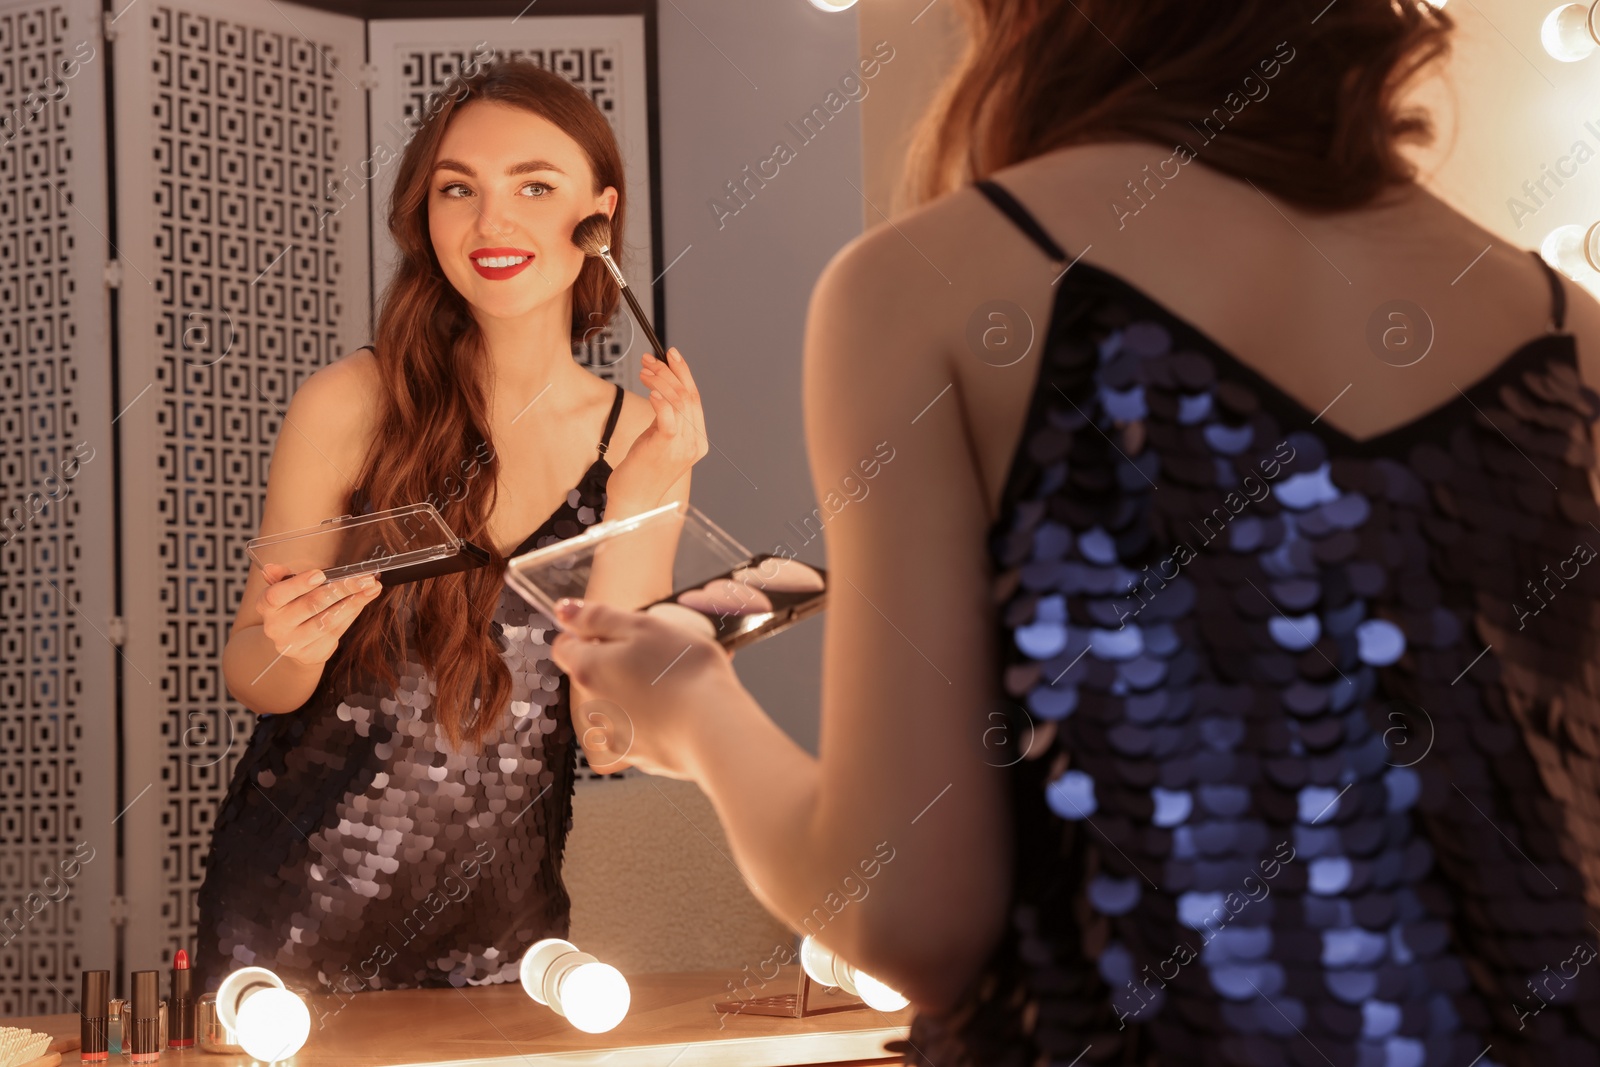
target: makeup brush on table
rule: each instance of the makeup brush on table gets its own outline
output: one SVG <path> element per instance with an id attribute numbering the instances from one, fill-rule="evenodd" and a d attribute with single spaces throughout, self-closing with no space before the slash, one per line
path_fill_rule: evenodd
<path id="1" fill-rule="evenodd" d="M 600 258 L 608 268 L 619 286 L 629 308 L 637 323 L 644 331 L 656 358 L 664 363 L 666 359 L 666 350 L 646 318 L 627 281 L 611 255 L 611 235 L 608 216 L 601 211 L 582 219 L 574 229 L 572 237 L 573 243 L 589 256 Z"/>

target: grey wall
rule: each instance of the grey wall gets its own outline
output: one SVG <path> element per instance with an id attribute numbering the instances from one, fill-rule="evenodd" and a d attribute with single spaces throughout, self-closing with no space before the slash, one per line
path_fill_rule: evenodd
<path id="1" fill-rule="evenodd" d="M 695 468 L 692 503 L 753 551 L 770 550 L 786 540 L 804 561 L 825 564 L 820 537 L 805 545 L 785 524 L 801 522 L 815 506 L 805 453 L 800 398 L 800 363 L 805 315 L 812 286 L 831 255 L 862 230 L 860 101 L 849 101 L 806 143 L 790 128 L 837 89 L 841 76 L 858 72 L 856 12 L 826 13 L 801 0 L 660 0 L 659 19 L 661 166 L 664 266 L 683 253 L 665 276 L 667 343 L 683 350 L 700 388 L 712 450 Z M 799 743 L 816 751 L 821 622 L 814 619 L 738 653 L 735 665 L 749 690 Z M 744 207 L 720 219 L 707 202 L 723 199 L 730 211 L 738 205 L 725 186 L 772 157 L 780 140 L 795 153 L 788 163 L 765 164 L 766 185 L 750 181 Z M 893 73 L 893 61 L 873 81 Z"/>

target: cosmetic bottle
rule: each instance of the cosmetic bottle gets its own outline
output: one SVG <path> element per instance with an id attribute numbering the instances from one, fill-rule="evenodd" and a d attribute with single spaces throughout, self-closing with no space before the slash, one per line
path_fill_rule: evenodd
<path id="1" fill-rule="evenodd" d="M 176 952 L 171 973 L 172 993 L 168 1015 L 170 1031 L 170 1048 L 189 1048 L 195 1045 L 195 1023 L 196 1017 L 192 986 L 193 972 L 190 968 L 187 952 L 180 948 Z"/>
<path id="2" fill-rule="evenodd" d="M 125 999 L 113 998 L 108 1001 L 107 1030 L 108 1051 L 111 1057 L 119 1057 L 124 1053 L 124 1036 L 129 1007 L 129 1003 Z"/>
<path id="3" fill-rule="evenodd" d="M 125 1027 L 125 1044 L 134 1064 L 156 1063 L 160 1054 L 160 1027 L 161 999 L 159 995 L 159 972 L 154 970 L 133 971 L 133 990 L 132 1005 Z"/>
<path id="4" fill-rule="evenodd" d="M 80 1026 L 81 1063 L 100 1063 L 109 1059 L 109 1006 L 110 972 L 106 970 L 85 971 L 82 975 Z"/>

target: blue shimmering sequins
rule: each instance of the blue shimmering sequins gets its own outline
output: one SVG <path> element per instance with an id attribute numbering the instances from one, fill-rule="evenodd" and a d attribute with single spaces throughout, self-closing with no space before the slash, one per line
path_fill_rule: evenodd
<path id="1" fill-rule="evenodd" d="M 1275 616 L 1268 620 L 1268 629 L 1275 643 L 1288 651 L 1303 651 L 1313 646 L 1321 635 L 1320 621 L 1314 613 L 1295 617 Z"/>
<path id="2" fill-rule="evenodd" d="M 1058 779 L 1049 785 L 1046 796 L 1051 810 L 1064 819 L 1075 820 L 1087 818 L 1095 813 L 1097 806 L 1093 779 L 1082 771 L 1068 770 Z"/>
<path id="3" fill-rule="evenodd" d="M 1031 658 L 1045 660 L 1052 658 L 1066 647 L 1067 639 L 1066 612 L 1064 599 L 1060 596 L 1043 597 L 1036 606 L 1034 623 L 1016 628 L 1014 639 L 1019 649 Z"/>
<path id="4" fill-rule="evenodd" d="M 1106 875 L 1101 875 L 1090 881 L 1087 892 L 1090 901 L 1102 914 L 1119 915 L 1127 913 L 1138 903 L 1141 893 L 1141 882 L 1137 876 L 1119 879 Z"/>
<path id="5" fill-rule="evenodd" d="M 1131 659 L 1144 651 L 1144 642 L 1142 633 L 1137 626 L 1128 625 L 1116 630 L 1094 629 L 1089 633 L 1091 654 L 1101 659 L 1114 661 Z"/>
<path id="6" fill-rule="evenodd" d="M 1386 666 L 1398 660 L 1405 650 L 1406 644 L 1404 633 L 1392 623 L 1382 619 L 1370 619 L 1356 626 L 1360 660 L 1374 666 Z"/>
<path id="7" fill-rule="evenodd" d="M 1520 349 L 1509 368 L 1413 425 L 1363 444 L 1340 433 L 1124 283 L 1081 263 L 1066 275 L 1023 439 L 991 544 L 1009 695 L 1049 731 L 1049 747 L 1015 766 L 1018 890 L 1009 930 L 958 1035 L 918 1017 L 907 1062 L 944 1067 L 1089 1062 L 1168 1067 L 1493 1067 L 1590 1063 L 1600 1045 L 1600 965 L 1582 969 L 1570 1002 L 1532 1000 L 1524 982 L 1598 936 L 1590 925 L 1600 842 L 1600 701 L 1593 680 L 1600 625 L 1582 597 L 1556 598 L 1523 632 L 1511 608 L 1520 588 L 1600 526 L 1589 483 L 1598 400 L 1584 391 L 1570 337 L 1547 335 Z M 1049 684 L 1081 652 L 1066 689 Z"/>
<path id="8" fill-rule="evenodd" d="M 1308 888 L 1310 892 L 1325 896 L 1342 893 L 1350 884 L 1353 870 L 1350 858 L 1342 856 L 1332 856 L 1312 860 L 1309 864 Z"/>
<path id="9" fill-rule="evenodd" d="M 1285 980 L 1284 968 L 1275 963 L 1263 963 L 1254 965 L 1240 966 L 1235 965 L 1214 967 L 1209 970 L 1212 986 L 1225 997 L 1232 1000 L 1243 1001 L 1276 996 L 1282 992 Z"/>
<path id="10" fill-rule="evenodd" d="M 1102 391 L 1102 402 L 1107 413 L 1116 421 L 1126 422 L 1144 419 L 1147 414 L 1142 387 L 1122 391 L 1107 389 Z"/>
<path id="11" fill-rule="evenodd" d="M 1058 688 L 1047 685 L 1042 685 L 1030 690 L 1027 701 L 1029 710 L 1041 719 L 1048 720 L 1060 720 L 1071 714 L 1077 705 L 1078 693 L 1076 687 L 1066 686 Z"/>
<path id="12" fill-rule="evenodd" d="M 1362 1005 L 1362 1036 L 1369 1040 L 1387 1037 L 1399 1030 L 1402 1020 L 1402 1014 L 1397 1004 L 1380 1001 L 1368 1001 Z"/>
<path id="13" fill-rule="evenodd" d="M 1293 509 L 1302 510 L 1337 499 L 1339 493 L 1331 482 L 1329 465 L 1325 463 L 1313 471 L 1287 475 L 1272 483 L 1272 492 L 1284 506 Z"/>
<path id="14" fill-rule="evenodd" d="M 1078 550 L 1085 560 L 1099 565 L 1111 565 L 1118 562 L 1115 543 L 1107 531 L 1099 527 L 1093 527 L 1082 532 L 1078 539 Z"/>
<path id="15" fill-rule="evenodd" d="M 1322 960 L 1324 965 L 1332 968 L 1367 967 L 1375 966 L 1384 961 L 1388 952 L 1388 938 L 1383 934 L 1356 927 L 1340 927 L 1322 931 Z"/>
<path id="16" fill-rule="evenodd" d="M 1034 551 L 1036 559 L 1042 561 L 1053 561 L 1062 559 L 1070 550 L 1073 543 L 1073 537 L 1070 530 L 1054 522 L 1046 521 L 1041 523 L 1034 535 Z"/>
<path id="17" fill-rule="evenodd" d="M 1192 794 L 1183 790 L 1168 790 L 1157 787 L 1150 791 L 1154 802 L 1154 811 L 1151 817 L 1152 824 L 1159 827 L 1174 827 L 1188 819 L 1193 807 Z"/>
<path id="18" fill-rule="evenodd" d="M 1235 455 L 1241 452 L 1251 444 L 1254 436 L 1253 430 L 1248 424 L 1234 428 L 1220 423 L 1209 423 L 1203 431 L 1206 442 L 1214 451 L 1228 455 Z"/>
<path id="19" fill-rule="evenodd" d="M 1190 395 L 1184 395 L 1179 398 L 1179 409 L 1177 421 L 1183 425 L 1191 425 L 1202 421 L 1209 417 L 1213 410 L 1212 397 L 1210 392 Z"/>
<path id="20" fill-rule="evenodd" d="M 1316 823 L 1327 817 L 1337 815 L 1337 806 L 1344 790 L 1334 787 L 1308 786 L 1298 791 L 1298 821 L 1309 824 Z"/>
<path id="21" fill-rule="evenodd" d="M 1415 804 L 1421 792 L 1421 780 L 1415 771 L 1406 766 L 1394 766 L 1384 775 L 1385 793 L 1385 810 L 1390 813 L 1405 811 Z M 1420 749 L 1417 754 L 1420 758 L 1422 754 Z"/>

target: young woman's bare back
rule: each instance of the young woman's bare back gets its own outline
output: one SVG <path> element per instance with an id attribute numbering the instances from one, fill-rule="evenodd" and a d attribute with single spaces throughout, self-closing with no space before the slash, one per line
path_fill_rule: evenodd
<path id="1" fill-rule="evenodd" d="M 1453 400 L 1527 342 L 1549 331 L 1549 282 L 1527 251 L 1508 245 L 1420 188 L 1412 187 L 1358 211 L 1316 217 L 1193 161 L 1164 183 L 1148 178 L 1171 153 L 1152 145 L 1133 143 L 1067 149 L 1024 162 L 993 176 L 1031 212 L 1068 255 L 1118 275 L 1190 323 L 1301 404 L 1324 427 L 1357 440 L 1377 437 Z M 973 351 L 967 335 L 973 311 L 988 300 L 1003 299 L 1018 304 L 1032 321 L 1038 355 L 1065 264 L 1053 264 L 984 198 L 965 189 L 895 223 L 932 263 L 894 280 L 916 286 L 926 309 L 929 346 L 946 352 L 966 404 L 991 516 L 997 504 L 1036 376 L 1036 357 L 999 369 Z M 1593 387 L 1600 387 L 1600 306 L 1569 281 L 1566 328 L 1577 336 L 1582 376 Z M 1376 314 L 1392 342 L 1426 347 L 1431 322 L 1432 344 L 1425 358 L 1407 367 L 1394 349 L 1386 363 L 1370 347 L 1367 334 Z M 1391 319 L 1379 309 L 1395 300 L 1408 300 L 1425 311 L 1427 319 Z M 1128 192 L 1129 180 L 1139 187 L 1143 203 Z"/>

